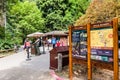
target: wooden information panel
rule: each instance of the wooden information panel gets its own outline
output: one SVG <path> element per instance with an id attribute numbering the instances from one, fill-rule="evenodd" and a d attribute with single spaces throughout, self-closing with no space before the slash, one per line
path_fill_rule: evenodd
<path id="1" fill-rule="evenodd" d="M 114 72 L 114 80 L 118 80 L 118 48 L 118 25 L 118 19 L 116 18 L 112 20 L 114 21 L 109 22 L 93 24 L 88 24 L 85 26 L 79 26 L 69 27 L 69 59 L 69 67 L 70 73 L 69 71 L 70 80 L 72 80 L 72 63 L 83 64 L 87 65 L 88 67 L 88 80 L 92 80 L 92 74 L 91 70 L 92 66 L 105 69 L 113 70 Z"/>

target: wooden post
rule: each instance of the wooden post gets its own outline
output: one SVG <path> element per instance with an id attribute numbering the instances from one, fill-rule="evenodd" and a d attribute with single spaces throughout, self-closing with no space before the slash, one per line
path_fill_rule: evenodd
<path id="1" fill-rule="evenodd" d="M 118 18 L 114 18 L 116 19 L 113 19 L 113 56 L 114 62 L 113 60 L 114 73 L 114 80 L 119 80 L 119 73 L 118 60 Z"/>
<path id="2" fill-rule="evenodd" d="M 90 38 L 90 24 L 91 23 L 87 24 L 87 52 L 88 50 L 87 57 L 88 69 L 88 80 L 92 80 L 92 76 L 91 63 L 91 51 Z"/>
<path id="3" fill-rule="evenodd" d="M 73 74 L 72 70 L 73 72 L 72 66 L 73 68 L 72 63 L 72 27 L 70 25 L 69 30 L 69 76 L 70 80 L 72 80 L 73 77 L 72 72 Z"/>
<path id="4" fill-rule="evenodd" d="M 45 54 L 45 41 L 43 41 L 43 54 Z"/>
<path id="5" fill-rule="evenodd" d="M 58 53 L 58 71 L 61 72 L 62 70 L 62 54 L 60 53 Z"/>

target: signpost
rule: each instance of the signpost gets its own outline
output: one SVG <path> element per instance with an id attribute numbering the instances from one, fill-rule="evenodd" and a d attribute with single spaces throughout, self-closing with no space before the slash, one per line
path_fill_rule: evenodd
<path id="1" fill-rule="evenodd" d="M 109 22 L 93 24 L 88 24 L 85 26 L 79 26 L 69 27 L 69 46 L 69 66 L 70 74 L 69 72 L 70 78 L 70 80 L 72 80 L 72 63 L 82 64 L 86 64 L 88 67 L 88 80 L 92 80 L 92 66 L 106 69 L 113 70 L 114 72 L 114 80 L 118 80 L 118 48 L 118 19 L 116 18 L 112 20 L 114 21 Z"/>

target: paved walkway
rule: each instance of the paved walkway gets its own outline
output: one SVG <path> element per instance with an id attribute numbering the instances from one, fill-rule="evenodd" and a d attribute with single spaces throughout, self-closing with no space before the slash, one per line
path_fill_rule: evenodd
<path id="1" fill-rule="evenodd" d="M 30 61 L 26 61 L 26 52 L 24 51 L 22 51 L 18 53 L 2 58 L 0 58 L 0 80 L 56 80 L 50 75 L 49 64 L 49 50 L 48 52 L 47 48 L 45 48 L 46 50 L 46 54 L 43 54 L 39 56 L 34 56 L 33 54 Z"/>

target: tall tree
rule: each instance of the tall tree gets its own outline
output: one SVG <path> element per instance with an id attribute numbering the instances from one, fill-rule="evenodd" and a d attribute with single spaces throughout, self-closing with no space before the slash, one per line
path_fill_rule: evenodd
<path id="1" fill-rule="evenodd" d="M 5 9 L 6 5 L 5 7 L 6 3 L 5 5 L 6 1 L 4 0 L 0 0 L 0 39 L 4 39 L 5 35 L 5 26 L 4 28 L 5 24 L 6 17 L 4 16 L 6 16 L 5 11 L 6 7 Z"/>
<path id="2" fill-rule="evenodd" d="M 41 10 L 43 14 L 42 17 L 45 18 L 46 22 L 45 20 L 46 31 L 54 30 L 58 30 L 67 29 L 68 25 L 73 24 L 76 19 L 80 16 L 84 14 L 87 7 L 89 3 L 89 0 L 36 0 L 37 5 L 40 10 Z"/>
<path id="3" fill-rule="evenodd" d="M 24 2 L 19 2 L 12 6 L 9 13 L 8 18 L 8 22 L 11 27 L 12 25 L 12 29 L 11 29 L 13 33 L 14 38 L 18 38 L 22 37 L 20 38 L 25 38 L 27 34 L 37 31 L 42 31 L 44 28 L 44 20 L 45 19 L 41 18 L 42 14 L 38 8 L 37 7 L 35 3 L 36 2 L 32 2 L 26 1 Z"/>

